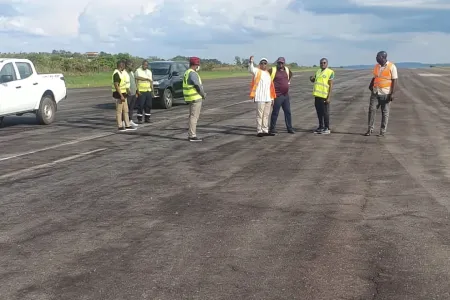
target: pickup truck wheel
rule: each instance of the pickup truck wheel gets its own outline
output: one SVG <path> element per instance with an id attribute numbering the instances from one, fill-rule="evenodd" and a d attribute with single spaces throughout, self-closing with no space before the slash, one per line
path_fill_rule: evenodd
<path id="1" fill-rule="evenodd" d="M 44 95 L 41 100 L 40 104 L 39 109 L 36 114 L 38 122 L 43 125 L 48 125 L 50 124 L 54 121 L 55 117 L 56 109 L 55 104 L 51 96 L 49 95 Z"/>
<path id="2" fill-rule="evenodd" d="M 173 96 L 172 91 L 168 88 L 167 87 L 164 91 L 163 95 L 161 98 L 161 103 L 163 107 L 163 108 L 168 109 L 172 107 L 173 101 Z"/>

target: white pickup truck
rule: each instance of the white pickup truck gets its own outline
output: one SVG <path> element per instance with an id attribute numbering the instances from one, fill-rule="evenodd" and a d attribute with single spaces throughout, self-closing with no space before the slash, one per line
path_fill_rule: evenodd
<path id="1" fill-rule="evenodd" d="M 67 91 L 65 81 L 63 74 L 37 74 L 34 64 L 30 60 L 24 59 L 16 59 L 0 58 L 0 126 L 5 116 L 14 115 L 20 116 L 26 113 L 35 113 L 39 124 L 49 125 L 54 121 L 58 103 L 62 100 L 67 98 Z"/>

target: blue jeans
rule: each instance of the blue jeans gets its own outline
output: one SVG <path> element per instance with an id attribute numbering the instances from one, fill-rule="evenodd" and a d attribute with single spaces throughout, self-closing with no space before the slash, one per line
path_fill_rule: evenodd
<path id="1" fill-rule="evenodd" d="M 280 108 L 282 108 L 284 113 L 286 127 L 288 131 L 292 131 L 293 130 L 292 126 L 292 122 L 290 104 L 290 99 L 289 95 L 281 95 L 274 99 L 274 104 L 271 117 L 270 132 L 275 132 L 275 130 L 277 119 L 279 114 Z"/>

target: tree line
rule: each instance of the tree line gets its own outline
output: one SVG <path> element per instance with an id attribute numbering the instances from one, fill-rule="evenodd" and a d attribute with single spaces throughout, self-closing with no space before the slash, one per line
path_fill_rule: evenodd
<path id="1" fill-rule="evenodd" d="M 162 61 L 166 60 L 155 56 L 151 56 L 146 58 L 135 56 L 125 53 L 112 54 L 104 52 L 95 53 L 91 52 L 85 53 L 72 52 L 63 50 L 54 50 L 50 53 L 46 52 L 18 53 L 0 53 L 0 57 L 21 58 L 31 60 L 39 73 L 65 73 L 74 74 L 91 73 L 110 72 L 115 69 L 117 61 L 122 60 L 131 60 L 135 66 L 139 66 L 145 58 L 150 61 Z M 235 64 L 228 64 L 216 59 L 201 58 L 202 66 L 202 70 L 207 71 L 211 71 L 217 69 L 228 69 L 232 68 L 241 69 L 247 68 L 248 64 L 248 59 L 241 59 L 238 55 L 235 58 Z M 179 55 L 167 60 L 178 61 L 188 61 L 189 57 Z M 290 67 L 298 67 L 297 63 L 292 63 Z"/>

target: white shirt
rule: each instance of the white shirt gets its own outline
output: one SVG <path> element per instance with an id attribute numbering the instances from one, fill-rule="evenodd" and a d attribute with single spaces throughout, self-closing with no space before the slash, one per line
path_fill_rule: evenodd
<path id="1" fill-rule="evenodd" d="M 270 74 L 266 71 L 262 71 L 260 80 L 255 92 L 255 102 L 271 102 L 273 99 L 270 94 L 270 88 L 272 81 Z M 249 72 L 256 76 L 257 72 L 261 69 L 254 67 L 253 63 L 249 63 L 249 69 L 248 67 Z"/>
<path id="2" fill-rule="evenodd" d="M 390 87 L 384 88 L 375 87 L 374 90 L 374 92 L 379 94 L 380 95 L 386 95 L 390 93 Z M 398 79 L 398 75 L 396 66 L 392 63 L 390 68 L 391 74 L 391 79 Z M 380 66 L 379 72 L 379 76 L 387 66 L 388 61 L 384 67 L 382 66 Z"/>

